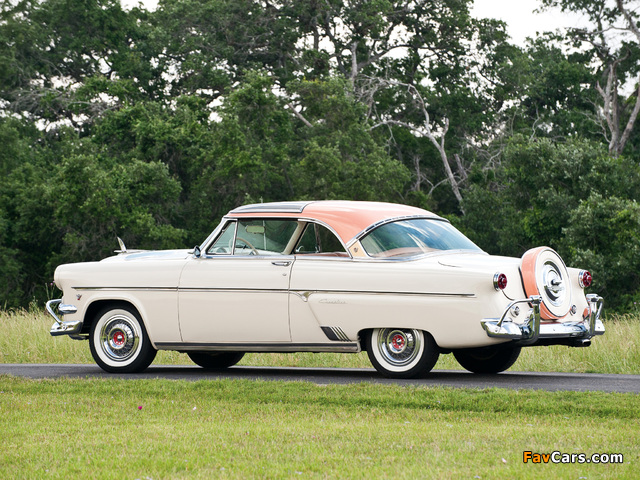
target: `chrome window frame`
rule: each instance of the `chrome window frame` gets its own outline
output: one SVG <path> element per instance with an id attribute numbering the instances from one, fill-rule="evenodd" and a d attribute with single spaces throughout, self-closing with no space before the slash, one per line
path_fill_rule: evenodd
<path id="1" fill-rule="evenodd" d="M 271 216 L 252 215 L 239 217 L 227 216 L 223 217 L 220 223 L 201 245 L 205 245 L 201 255 L 202 258 L 243 258 L 248 256 L 240 255 L 235 255 L 235 239 L 237 236 L 237 222 L 241 220 L 288 220 L 299 224 L 298 228 L 294 231 L 290 240 L 287 244 L 287 250 L 279 255 L 252 255 L 247 257 L 254 258 L 273 258 L 277 256 L 285 256 L 289 257 L 295 254 L 294 250 L 301 238 L 308 224 L 312 223 L 327 228 L 339 241 L 348 257 L 326 257 L 310 254 L 304 255 L 305 258 L 323 259 L 332 260 L 338 259 L 343 260 L 352 260 L 353 256 L 341 238 L 332 227 L 324 222 L 309 217 Z M 232 253 L 220 254 L 207 253 L 220 236 L 229 222 L 235 223 L 234 228 L 234 246 Z M 295 236 L 295 241 L 291 241 Z M 290 248 L 291 252 L 287 252 Z"/>

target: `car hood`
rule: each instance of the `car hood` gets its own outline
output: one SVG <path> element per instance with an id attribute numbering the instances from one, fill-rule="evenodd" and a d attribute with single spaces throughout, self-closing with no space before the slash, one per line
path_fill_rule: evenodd
<path id="1" fill-rule="evenodd" d="M 185 249 L 183 250 L 173 250 L 141 251 L 142 250 L 132 251 L 103 259 L 102 262 L 124 262 L 137 261 L 160 260 L 183 260 L 192 255 L 192 251 Z"/>

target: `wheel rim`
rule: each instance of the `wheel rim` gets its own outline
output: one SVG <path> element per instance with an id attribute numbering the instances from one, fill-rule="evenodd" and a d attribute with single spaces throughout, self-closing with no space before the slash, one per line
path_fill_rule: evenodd
<path id="1" fill-rule="evenodd" d="M 382 329 L 378 335 L 377 348 L 384 359 L 388 364 L 397 367 L 402 367 L 411 364 L 419 356 L 421 349 L 421 343 L 420 336 L 413 330 L 389 329 Z"/>
<path id="2" fill-rule="evenodd" d="M 129 318 L 123 315 L 115 315 L 107 320 L 102 327 L 100 331 L 100 347 L 103 353 L 110 359 L 117 362 L 125 362 L 136 355 L 140 346 L 140 334 L 136 323 L 132 322 Z"/>

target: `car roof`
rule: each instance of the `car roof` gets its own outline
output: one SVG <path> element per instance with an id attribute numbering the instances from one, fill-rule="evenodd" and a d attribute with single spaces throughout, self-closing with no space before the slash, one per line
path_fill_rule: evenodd
<path id="1" fill-rule="evenodd" d="M 280 202 L 255 204 L 242 206 L 229 212 L 227 218 L 258 217 L 268 217 L 295 218 L 315 220 L 328 225 L 339 235 L 346 245 L 353 239 L 376 224 L 406 217 L 424 217 L 440 219 L 442 218 L 426 210 L 406 205 L 380 202 L 350 201 L 339 201 L 327 200 L 320 201 Z"/>

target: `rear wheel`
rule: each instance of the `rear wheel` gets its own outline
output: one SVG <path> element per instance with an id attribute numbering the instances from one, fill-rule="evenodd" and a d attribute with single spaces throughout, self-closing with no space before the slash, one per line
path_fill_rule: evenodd
<path id="1" fill-rule="evenodd" d="M 93 357 L 97 364 L 104 370 L 111 373 L 136 373 L 145 370 L 153 361 L 157 352 L 150 341 L 143 323 L 138 313 L 132 307 L 124 306 L 115 307 L 111 306 L 103 309 L 96 316 L 97 320 L 93 323 L 90 334 L 90 349 Z"/>
<path id="2" fill-rule="evenodd" d="M 187 354 L 192 361 L 199 366 L 207 370 L 218 370 L 227 368 L 237 364 L 244 356 L 244 352 L 187 352 Z"/>
<path id="3" fill-rule="evenodd" d="M 454 350 L 453 355 L 461 366 L 474 373 L 498 373 L 506 370 L 512 366 L 518 358 L 521 351 L 521 346 L 505 346 L 500 345 L 469 349 Z"/>
<path id="4" fill-rule="evenodd" d="M 369 359 L 378 372 L 386 377 L 395 378 L 409 378 L 418 377 L 426 374 L 433 368 L 439 356 L 439 350 L 431 335 L 420 330 L 412 329 L 384 328 L 382 329 L 374 329 L 368 337 L 366 343 Z"/>

